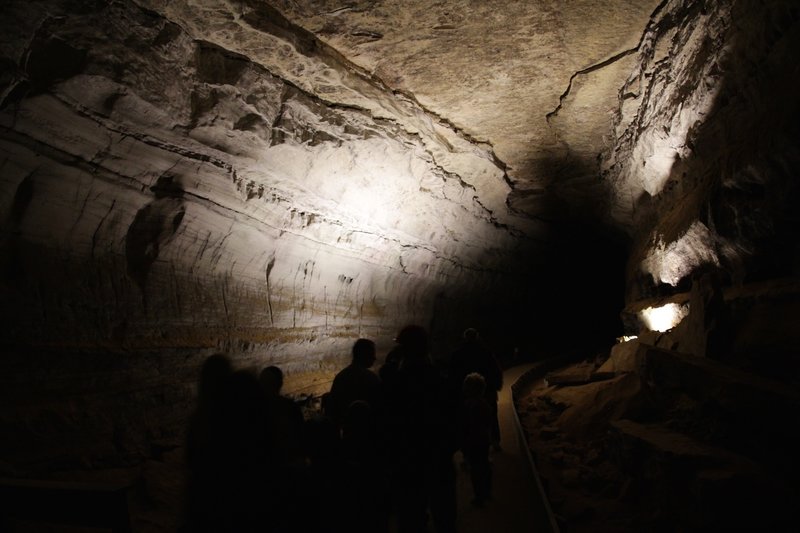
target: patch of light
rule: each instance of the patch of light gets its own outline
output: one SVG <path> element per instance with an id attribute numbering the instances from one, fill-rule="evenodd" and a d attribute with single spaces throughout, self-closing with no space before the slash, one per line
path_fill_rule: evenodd
<path id="1" fill-rule="evenodd" d="M 665 332 L 675 327 L 688 313 L 688 306 L 684 306 L 672 303 L 659 307 L 648 307 L 639 312 L 639 317 L 648 329 L 652 331 Z"/>
<path id="2" fill-rule="evenodd" d="M 634 340 L 638 338 L 638 336 L 634 335 L 629 336 L 623 335 L 625 336 L 618 337 L 617 340 L 618 343 L 628 342 L 632 340 Z"/>
<path id="3" fill-rule="evenodd" d="M 664 134 L 659 132 L 653 135 L 652 143 L 648 148 L 648 154 L 641 156 L 645 163 L 641 171 L 640 178 L 644 189 L 650 196 L 655 196 L 661 192 L 669 179 L 673 165 L 680 156 L 680 151 L 675 148 L 681 145 L 684 140 L 672 135 L 658 136 Z"/>
<path id="4" fill-rule="evenodd" d="M 366 231 L 378 232 L 398 228 L 398 223 L 424 216 L 427 209 L 431 208 L 429 196 L 419 194 L 420 176 L 425 174 L 427 167 L 416 165 L 416 155 L 403 150 L 384 139 L 375 138 L 352 143 L 345 149 L 329 143 L 307 148 L 314 154 L 307 173 L 300 178 L 308 190 L 312 202 L 323 202 L 327 212 L 339 219 Z"/>
<path id="5" fill-rule="evenodd" d="M 673 286 L 677 286 L 681 279 L 688 275 L 696 268 L 705 264 L 720 265 L 716 249 L 715 238 L 706 226 L 699 221 L 695 221 L 689 229 L 676 241 L 666 244 L 659 238 L 641 264 L 642 271 L 650 274 L 655 282 L 667 283 Z"/>

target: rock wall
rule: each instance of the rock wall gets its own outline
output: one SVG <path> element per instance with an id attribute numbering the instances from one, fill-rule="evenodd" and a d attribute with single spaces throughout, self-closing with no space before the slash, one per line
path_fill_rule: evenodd
<path id="1" fill-rule="evenodd" d="M 24 5 L 8 21 L 28 48 L 3 50 L 8 68 L 2 112 L 4 259 L 7 292 L 18 301 L 3 310 L 17 325 L 7 340 L 84 344 L 105 341 L 208 344 L 225 335 L 262 343 L 283 330 L 349 331 L 385 335 L 407 320 L 429 321 L 433 296 L 449 285 L 456 293 L 492 285 L 483 280 L 511 265 L 506 250 L 518 246 L 521 237 L 492 211 L 504 194 L 503 172 L 480 146 L 469 145 L 468 153 L 430 132 L 445 127 L 423 116 L 431 131 L 419 132 L 397 118 L 376 117 L 369 109 L 326 100 L 274 74 L 255 61 L 190 34 L 176 24 L 128 2 L 82 13 L 36 12 Z M 438 151 L 450 151 L 453 164 L 438 163 Z M 413 104 L 395 98 L 394 105 L 416 113 Z M 469 165 L 470 174 L 456 174 L 459 166 Z"/>
<path id="2" fill-rule="evenodd" d="M 727 348 L 714 355 L 749 369 L 792 380 L 800 376 L 796 357 L 798 341 L 793 327 L 780 317 L 800 313 L 797 284 L 800 267 L 800 243 L 796 235 L 800 153 L 798 149 L 800 108 L 792 93 L 800 78 L 793 59 L 800 48 L 800 11 L 793 1 L 663 2 L 644 35 L 631 76 L 619 92 L 620 106 L 616 115 L 614 143 L 602 158 L 602 178 L 609 188 L 612 208 L 606 215 L 631 236 L 632 244 L 626 274 L 627 315 L 632 316 L 644 309 L 688 301 L 686 294 L 704 271 L 716 271 L 725 297 L 728 317 L 713 316 L 698 309 L 680 329 L 659 342 L 668 347 L 691 353 L 707 343 L 712 328 L 731 338 Z M 635 335 L 642 322 L 626 320 Z"/>
<path id="3" fill-rule="evenodd" d="M 634 241 L 628 272 L 630 300 L 672 292 L 669 287 L 686 287 L 691 273 L 704 264 L 722 269 L 728 283 L 736 284 L 793 275 L 798 273 L 798 241 L 791 228 L 796 227 L 797 173 L 800 163 L 797 99 L 789 96 L 799 80 L 792 59 L 800 47 L 799 10 L 793 1 L 739 2 L 664 2 L 646 31 L 632 74 L 621 91 L 614 136 L 615 142 L 602 159 L 602 173 L 612 192 L 613 207 L 607 215 L 627 229 Z"/>
<path id="4" fill-rule="evenodd" d="M 399 327 L 411 321 L 434 327 L 441 336 L 459 331 L 467 323 L 499 321 L 498 304 L 511 311 L 529 305 L 525 287 L 530 243 L 546 238 L 546 226 L 514 217 L 505 207 L 506 173 L 486 144 L 473 141 L 405 96 L 394 94 L 276 13 L 251 11 L 238 36 L 222 28 L 199 28 L 203 12 L 175 11 L 175 2 L 14 2 L 4 7 L 0 107 L 0 262 L 0 320 L 5 323 L 0 366 L 6 408 L 2 417 L 6 468 L 53 468 L 63 456 L 69 464 L 108 465 L 147 454 L 155 440 L 179 441 L 200 362 L 216 350 L 231 353 L 239 366 L 278 364 L 287 372 L 287 393 L 326 391 L 333 372 L 347 364 L 351 344 L 359 335 L 375 338 L 384 352 Z"/>

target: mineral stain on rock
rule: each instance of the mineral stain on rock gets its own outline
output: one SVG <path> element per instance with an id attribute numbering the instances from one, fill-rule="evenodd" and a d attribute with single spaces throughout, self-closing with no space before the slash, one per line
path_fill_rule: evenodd
<path id="1" fill-rule="evenodd" d="M 138 211 L 127 232 L 125 248 L 128 274 L 143 292 L 151 266 L 158 257 L 160 251 L 176 233 L 182 222 L 185 214 L 185 207 L 182 199 L 183 191 L 178 183 L 171 177 L 161 177 L 151 189 L 157 198 L 146 205 Z"/>

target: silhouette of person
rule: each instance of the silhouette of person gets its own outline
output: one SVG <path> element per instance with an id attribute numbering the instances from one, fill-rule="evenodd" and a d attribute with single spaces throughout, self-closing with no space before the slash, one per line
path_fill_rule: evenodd
<path id="1" fill-rule="evenodd" d="M 264 391 L 275 452 L 277 460 L 284 465 L 302 465 L 305 460 L 304 419 L 300 407 L 292 400 L 280 394 L 283 384 L 283 372 L 278 366 L 268 366 L 262 370 L 258 377 Z"/>
<path id="2" fill-rule="evenodd" d="M 449 367 L 449 376 L 453 393 L 460 397 L 462 384 L 467 375 L 474 372 L 479 373 L 486 381 L 485 397 L 492 410 L 492 445 L 496 450 L 500 450 L 500 432 L 498 414 L 498 394 L 502 387 L 503 381 L 503 373 L 494 355 L 483 343 L 477 330 L 473 328 L 467 328 L 463 334 L 463 341 L 459 348 L 452 354 Z"/>
<path id="3" fill-rule="evenodd" d="M 264 391 L 269 425 L 268 430 L 273 439 L 273 469 L 271 473 L 273 485 L 281 486 L 275 495 L 274 512 L 271 519 L 273 531 L 283 532 L 298 531 L 305 531 L 309 529 L 308 510 L 305 500 L 306 488 L 311 480 L 306 463 L 307 449 L 304 417 L 300 408 L 293 400 L 280 394 L 283 386 L 283 372 L 278 366 L 268 366 L 259 373 L 259 381 Z"/>
<path id="4" fill-rule="evenodd" d="M 399 532 L 425 532 L 429 511 L 437 533 L 455 532 L 456 507 L 455 486 L 455 471 L 453 467 L 453 454 L 456 448 L 455 408 L 448 395 L 445 381 L 428 357 L 428 334 L 421 326 L 412 325 L 403 328 L 397 338 L 400 349 L 399 363 L 391 361 L 384 365 L 392 365 L 392 372 L 383 372 L 387 377 L 384 415 L 392 477 L 396 493 Z"/>
<path id="5" fill-rule="evenodd" d="M 491 466 L 489 460 L 489 450 L 491 442 L 492 413 L 491 408 L 485 397 L 486 382 L 481 374 L 475 372 L 467 375 L 463 383 L 463 401 L 459 418 L 459 441 L 462 452 L 470 471 L 470 476 L 474 494 L 473 504 L 477 506 L 483 506 L 487 500 L 491 498 Z"/>
<path id="6" fill-rule="evenodd" d="M 225 519 L 223 510 L 219 506 L 219 492 L 225 473 L 225 458 L 224 411 L 228 382 L 233 371 L 231 361 L 224 354 L 216 354 L 207 358 L 202 365 L 198 387 L 197 407 L 190 417 L 187 433 L 186 451 L 187 477 L 184 532 L 209 531 L 221 527 Z"/>
<path id="7" fill-rule="evenodd" d="M 338 486 L 347 496 L 343 502 L 344 510 L 343 530 L 355 533 L 379 533 L 388 531 L 388 520 L 389 506 L 387 473 L 384 464 L 383 450 L 374 420 L 374 410 L 370 404 L 362 400 L 356 400 L 349 405 L 342 425 L 342 469 Z"/>
<path id="8" fill-rule="evenodd" d="M 334 379 L 327 402 L 330 417 L 341 427 L 350 404 L 358 400 L 364 401 L 374 409 L 379 407 L 381 391 L 381 379 L 370 369 L 376 361 L 376 349 L 373 341 L 361 338 L 354 343 L 352 350 L 352 363 L 337 374 Z"/>
<path id="9" fill-rule="evenodd" d="M 403 357 L 403 348 L 398 342 L 397 336 L 394 340 L 397 344 L 388 352 L 384 361 L 378 370 L 378 374 L 381 380 L 382 386 L 382 391 L 384 398 L 388 395 L 392 394 L 394 385 L 395 385 Z"/>
<path id="10" fill-rule="evenodd" d="M 187 446 L 187 462 L 189 473 L 187 530 L 193 532 L 239 531 L 244 532 L 264 531 L 271 522 L 273 495 L 275 486 L 270 482 L 272 447 L 268 426 L 264 395 L 256 377 L 245 370 L 231 371 L 231 364 L 224 355 L 214 355 L 205 362 L 201 374 L 198 407 L 190 422 Z"/>
<path id="11" fill-rule="evenodd" d="M 273 436 L 270 432 L 271 425 L 266 407 L 266 397 L 255 373 L 244 370 L 237 370 L 231 375 L 229 391 L 226 395 L 225 420 L 224 432 L 225 438 L 225 462 L 226 470 L 222 485 L 221 503 L 227 514 L 226 527 L 221 530 L 248 532 L 264 531 L 266 527 L 274 521 L 275 510 L 273 506 L 279 487 L 275 482 L 276 463 Z"/>
<path id="12" fill-rule="evenodd" d="M 344 531 L 343 522 L 344 494 L 340 487 L 341 473 L 341 447 L 340 432 L 332 420 L 326 416 L 314 416 L 307 422 L 310 466 L 310 481 L 305 502 L 310 508 L 309 515 L 303 518 L 308 522 L 308 529 L 321 533 Z"/>

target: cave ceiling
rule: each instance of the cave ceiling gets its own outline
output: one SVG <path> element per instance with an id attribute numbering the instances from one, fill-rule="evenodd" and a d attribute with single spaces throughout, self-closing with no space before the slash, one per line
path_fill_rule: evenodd
<path id="1" fill-rule="evenodd" d="M 140 4 L 177 22 L 195 36 L 241 54 L 329 102 L 366 109 L 375 116 L 383 116 L 402 123 L 411 132 L 425 127 L 418 122 L 434 123 L 434 136 L 446 137 L 445 144 L 470 143 L 487 154 L 504 173 L 504 183 L 489 184 L 497 190 L 484 203 L 498 217 L 525 228 L 525 222 L 514 220 L 516 215 L 550 221 L 572 216 L 597 215 L 604 206 L 604 192 L 598 184 L 598 156 L 609 143 L 614 112 L 619 108 L 619 90 L 632 69 L 634 56 L 658 2 L 654 0 L 519 1 L 481 2 L 452 0 L 441 2 L 341 1 L 186 1 L 138 0 Z M 466 177 L 471 173 L 454 163 L 451 170 Z"/>

